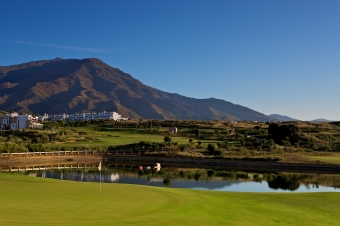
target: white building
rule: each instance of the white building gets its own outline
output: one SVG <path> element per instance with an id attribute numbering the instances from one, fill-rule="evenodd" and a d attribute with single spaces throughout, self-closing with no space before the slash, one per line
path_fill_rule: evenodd
<path id="1" fill-rule="evenodd" d="M 49 118 L 48 114 L 45 113 L 43 116 L 38 116 L 38 121 L 42 122 L 49 119 L 48 116 Z"/>
<path id="2" fill-rule="evenodd" d="M 46 118 L 52 121 L 62 121 L 66 119 L 67 117 L 67 115 L 66 114 L 56 115 L 55 114 L 48 116 L 50 115 L 45 114 L 43 115 L 48 117 Z"/>
<path id="3" fill-rule="evenodd" d="M 53 115 L 47 116 L 48 119 L 52 121 L 64 121 L 67 119 L 72 122 L 73 121 L 77 121 L 96 120 L 102 119 L 105 120 L 112 120 L 119 121 L 128 120 L 128 118 L 123 118 L 121 115 L 116 112 L 103 112 L 99 113 L 88 113 L 74 114 L 66 115 L 68 114 Z"/>
<path id="4" fill-rule="evenodd" d="M 178 132 L 178 128 L 173 126 L 169 128 L 169 132 L 172 133 L 177 133 Z"/>
<path id="5" fill-rule="evenodd" d="M 43 125 L 39 123 L 38 122 L 38 118 L 31 115 L 23 114 L 24 115 L 19 115 L 19 114 L 15 112 L 13 113 L 12 113 L 0 116 L 0 128 L 1 130 L 6 129 L 14 130 L 19 129 L 24 129 L 28 128 L 41 129 L 43 128 Z"/>

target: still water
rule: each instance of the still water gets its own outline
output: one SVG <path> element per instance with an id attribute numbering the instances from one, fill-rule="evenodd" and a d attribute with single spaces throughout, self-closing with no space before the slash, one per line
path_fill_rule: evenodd
<path id="1" fill-rule="evenodd" d="M 119 183 L 176 188 L 184 188 L 202 190 L 228 191 L 237 192 L 340 192 L 340 174 L 334 174 L 298 173 L 276 172 L 269 173 L 267 172 L 254 172 L 238 171 L 216 168 L 207 169 L 203 168 L 171 167 L 163 166 L 156 170 L 152 165 L 149 169 L 145 165 L 142 170 L 139 165 L 129 165 L 109 164 L 103 166 L 100 172 L 96 166 L 86 168 L 78 167 L 74 168 L 70 167 L 66 167 L 63 169 L 48 169 L 48 168 L 37 170 L 25 171 L 24 173 L 29 176 L 86 182 Z"/>

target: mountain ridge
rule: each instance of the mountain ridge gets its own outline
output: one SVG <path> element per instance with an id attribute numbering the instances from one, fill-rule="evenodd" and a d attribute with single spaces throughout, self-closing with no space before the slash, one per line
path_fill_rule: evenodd
<path id="1" fill-rule="evenodd" d="M 330 120 L 322 118 L 318 118 L 318 119 L 311 120 L 310 122 L 332 122 L 335 120 Z"/>
<path id="2" fill-rule="evenodd" d="M 0 66 L 0 108 L 9 111 L 16 111 L 26 113 L 61 113 L 66 112 L 70 113 L 83 112 L 116 111 L 125 117 L 134 118 L 165 119 L 193 119 L 212 120 L 216 119 L 229 120 L 246 120 L 269 121 L 270 117 L 246 107 L 223 100 L 213 98 L 205 99 L 197 99 L 163 91 L 148 86 L 117 68 L 112 67 L 97 58 L 73 59 L 66 59 L 56 58 L 52 60 L 33 61 L 17 65 L 5 66 Z"/>
<path id="3" fill-rule="evenodd" d="M 293 118 L 292 118 L 288 116 L 277 114 L 272 114 L 268 115 L 268 116 L 280 121 L 300 121 L 300 120 Z"/>

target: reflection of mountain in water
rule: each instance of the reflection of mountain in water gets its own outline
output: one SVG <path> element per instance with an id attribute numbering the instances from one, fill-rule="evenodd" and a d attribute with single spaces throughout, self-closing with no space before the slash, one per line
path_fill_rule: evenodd
<path id="1" fill-rule="evenodd" d="M 279 175 L 271 179 L 268 179 L 268 186 L 273 189 L 280 189 L 293 191 L 298 189 L 300 186 L 300 182 L 296 176 L 288 177 Z"/>
<path id="2" fill-rule="evenodd" d="M 101 178 L 99 172 L 95 173 L 91 172 L 77 171 L 67 170 L 69 171 L 47 170 L 48 171 L 43 171 L 39 173 L 36 173 L 36 177 L 51 178 L 63 180 L 71 180 L 75 181 L 92 182 L 97 182 L 101 180 L 103 182 L 114 182 L 118 181 L 120 177 L 118 173 L 114 173 L 102 175 Z"/>

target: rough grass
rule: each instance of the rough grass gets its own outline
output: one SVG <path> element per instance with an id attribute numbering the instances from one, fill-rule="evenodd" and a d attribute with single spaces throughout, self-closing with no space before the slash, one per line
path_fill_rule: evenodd
<path id="1" fill-rule="evenodd" d="M 273 225 L 339 225 L 340 217 L 338 213 L 340 205 L 340 196 L 336 193 L 293 193 L 289 194 L 273 193 L 239 193 L 200 191 L 181 189 L 174 189 L 134 185 L 114 184 L 102 183 L 102 194 L 99 194 L 99 184 L 27 177 L 21 175 L 0 173 L 0 225 L 131 225 Z"/>

